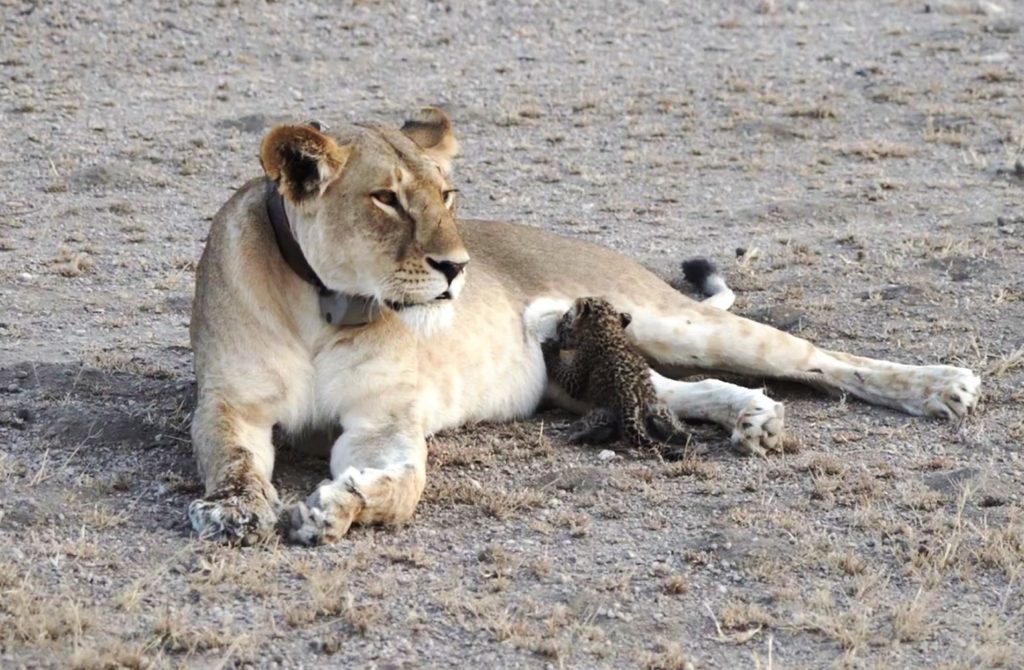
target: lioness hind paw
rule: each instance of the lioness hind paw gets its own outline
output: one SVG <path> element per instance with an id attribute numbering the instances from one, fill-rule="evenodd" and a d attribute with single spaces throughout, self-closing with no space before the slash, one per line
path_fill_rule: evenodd
<path id="1" fill-rule="evenodd" d="M 925 371 L 935 371 L 935 378 L 926 387 L 923 413 L 954 421 L 962 419 L 969 415 L 976 406 L 981 394 L 981 380 L 970 370 L 948 366 L 935 366 Z"/>
<path id="2" fill-rule="evenodd" d="M 768 452 L 779 452 L 783 451 L 784 427 L 784 405 L 764 397 L 755 400 L 741 412 L 736 422 L 731 438 L 734 447 L 740 452 L 746 455 L 763 456 Z"/>

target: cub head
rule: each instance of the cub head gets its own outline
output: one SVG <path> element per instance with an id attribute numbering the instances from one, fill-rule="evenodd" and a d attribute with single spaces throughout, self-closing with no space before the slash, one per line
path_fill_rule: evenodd
<path id="1" fill-rule="evenodd" d="M 560 319 L 557 330 L 559 346 L 564 349 L 573 349 L 578 348 L 591 337 L 595 338 L 622 335 L 633 319 L 629 313 L 618 312 L 610 302 L 601 298 L 591 297 L 582 297 L 575 300 L 572 306 Z"/>
<path id="2" fill-rule="evenodd" d="M 428 108 L 400 129 L 375 126 L 349 125 L 329 134 L 317 124 L 275 126 L 263 139 L 260 155 L 263 170 L 281 191 L 293 233 L 309 263 L 326 286 L 334 291 L 371 297 L 393 309 L 413 323 L 433 322 L 438 315 L 449 314 L 464 285 L 469 257 L 454 221 L 456 193 L 450 180 L 450 164 L 458 149 L 449 118 L 439 109 Z"/>

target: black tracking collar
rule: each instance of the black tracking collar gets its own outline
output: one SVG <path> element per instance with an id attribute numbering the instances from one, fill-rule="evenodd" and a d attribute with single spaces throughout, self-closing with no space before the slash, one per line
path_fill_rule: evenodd
<path id="1" fill-rule="evenodd" d="M 295 274 L 317 289 L 321 315 L 328 324 L 343 326 L 365 326 L 380 317 L 381 310 L 379 304 L 372 298 L 341 293 L 327 288 L 308 262 L 292 232 L 290 224 L 285 210 L 283 198 L 274 183 L 267 180 L 266 210 L 282 257 Z"/>

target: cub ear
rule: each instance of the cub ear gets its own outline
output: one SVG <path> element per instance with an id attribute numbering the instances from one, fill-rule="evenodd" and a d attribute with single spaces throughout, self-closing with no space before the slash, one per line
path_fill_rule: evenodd
<path id="1" fill-rule="evenodd" d="M 433 107 L 427 107 L 422 109 L 416 117 L 405 122 L 401 129 L 404 134 L 421 148 L 427 156 L 436 162 L 446 175 L 450 172 L 452 158 L 458 154 L 459 146 L 452 130 L 452 123 L 449 117 L 440 109 Z"/>
<path id="2" fill-rule="evenodd" d="M 632 318 L 631 314 L 623 311 L 620 315 L 621 328 L 625 329 L 631 324 Z"/>
<path id="3" fill-rule="evenodd" d="M 300 202 L 314 195 L 319 195 L 328 184 L 340 174 L 349 156 L 350 149 L 336 144 L 334 140 L 312 125 L 280 125 L 269 131 L 262 141 L 260 153 L 261 164 L 268 178 L 275 182 L 283 195 L 294 202 Z"/>
<path id="4" fill-rule="evenodd" d="M 578 317 L 583 317 L 589 315 L 592 309 L 593 305 L 591 299 L 587 298 L 581 298 L 578 300 L 576 312 Z"/>

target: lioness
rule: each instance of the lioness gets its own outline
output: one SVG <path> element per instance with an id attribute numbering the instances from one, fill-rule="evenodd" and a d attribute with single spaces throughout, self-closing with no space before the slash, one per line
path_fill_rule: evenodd
<path id="1" fill-rule="evenodd" d="M 661 370 L 700 369 L 797 380 L 912 413 L 958 419 L 976 404 L 981 382 L 970 370 L 947 366 L 909 366 L 820 350 L 804 340 L 724 311 L 731 301 L 712 296 L 707 305 L 688 299 L 637 264 L 609 250 L 534 228 L 496 222 L 457 220 L 449 164 L 459 148 L 447 115 L 429 108 L 401 128 L 350 125 L 328 134 L 316 124 L 277 126 L 264 137 L 259 154 L 265 175 L 242 186 L 216 215 L 198 270 L 191 333 L 199 389 L 191 436 L 207 495 L 189 506 L 191 526 L 203 536 L 245 542 L 273 531 L 280 512 L 288 538 L 301 543 L 331 542 L 343 536 L 352 523 L 400 523 L 410 518 L 425 487 L 426 435 L 469 422 L 506 420 L 531 415 L 549 387 L 539 343 L 576 296 L 600 295 L 634 316 L 628 332 L 633 343 Z M 686 383 L 651 373 L 659 399 L 682 417 L 711 420 L 728 428 L 737 447 L 751 454 L 778 449 L 783 435 L 783 407 L 760 391 L 712 380 Z M 270 435 L 275 425 L 295 435 L 313 428 L 342 429 L 330 452 L 331 475 L 305 502 L 283 511 L 271 480 L 275 454 Z"/>

